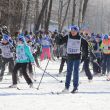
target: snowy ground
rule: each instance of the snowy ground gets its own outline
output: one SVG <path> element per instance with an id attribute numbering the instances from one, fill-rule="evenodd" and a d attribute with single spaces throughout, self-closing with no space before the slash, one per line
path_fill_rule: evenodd
<path id="1" fill-rule="evenodd" d="M 60 83 L 45 73 L 45 75 L 42 82 L 40 87 L 39 90 L 33 89 L 29 89 L 28 86 L 23 78 L 20 79 L 20 83 L 18 86 L 21 88 L 23 88 L 23 90 L 10 89 L 4 88 L 10 85 L 12 81 L 11 80 L 11 76 L 9 76 L 5 75 L 3 80 L 4 81 L 0 82 L 0 110 L 75 110 L 109 110 L 110 108 L 110 82 L 107 82 L 105 77 L 94 77 L 94 78 L 93 82 L 88 82 L 87 78 L 85 76 L 81 75 L 80 76 L 80 81 L 79 92 L 75 94 L 61 94 L 59 95 L 51 94 L 52 90 L 53 92 L 58 91 L 58 92 L 62 91 L 63 88 L 64 90 L 64 82 L 62 83 Z M 58 77 L 56 77 L 57 75 L 60 61 L 51 61 L 48 66 L 47 71 L 60 80 L 65 80 L 65 78 L 64 76 Z M 35 87 L 37 87 L 43 72 L 37 68 L 34 69 L 36 69 L 36 73 L 35 77 L 37 80 L 34 84 Z M 40 63 L 44 69 L 47 62 L 47 60 L 46 60 Z M 71 85 L 70 92 L 72 89 L 72 82 Z M 66 66 L 65 65 L 64 71 L 66 70 Z"/>

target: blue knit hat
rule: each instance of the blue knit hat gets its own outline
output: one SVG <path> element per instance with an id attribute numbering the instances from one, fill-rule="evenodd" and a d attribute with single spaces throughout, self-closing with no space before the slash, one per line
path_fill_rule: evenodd
<path id="1" fill-rule="evenodd" d="M 11 44 L 12 46 L 13 42 L 13 41 L 9 35 L 5 34 L 3 36 L 3 40 L 5 40 Z"/>
<path id="2" fill-rule="evenodd" d="M 70 31 L 74 31 L 79 32 L 79 27 L 77 25 L 73 25 L 71 26 L 70 27 Z"/>
<path id="3" fill-rule="evenodd" d="M 108 39 L 109 37 L 108 33 L 107 35 L 106 33 L 104 36 L 104 39 Z"/>
<path id="4" fill-rule="evenodd" d="M 17 39 L 23 42 L 25 42 L 25 38 L 24 38 L 23 34 L 19 34 L 17 38 L 19 38 Z"/>
<path id="5" fill-rule="evenodd" d="M 31 34 L 30 36 L 29 34 L 24 37 L 30 40 L 31 40 Z"/>
<path id="6" fill-rule="evenodd" d="M 9 36 L 6 34 L 3 35 L 3 40 L 9 41 Z"/>

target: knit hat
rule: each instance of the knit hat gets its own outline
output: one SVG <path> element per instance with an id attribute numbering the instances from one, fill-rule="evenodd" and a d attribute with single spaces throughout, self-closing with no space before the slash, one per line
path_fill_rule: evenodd
<path id="1" fill-rule="evenodd" d="M 8 43 L 9 39 L 9 36 L 6 34 L 3 35 L 3 40 L 6 40 Z"/>
<path id="2" fill-rule="evenodd" d="M 104 36 L 104 39 L 108 39 L 109 37 L 108 33 L 107 35 L 106 33 Z"/>
<path id="3" fill-rule="evenodd" d="M 74 31 L 79 32 L 79 27 L 75 25 L 71 25 L 73 26 L 70 26 L 70 31 Z"/>
<path id="4" fill-rule="evenodd" d="M 25 38 L 24 38 L 23 34 L 19 34 L 17 38 L 19 38 L 17 39 L 23 42 L 25 42 Z"/>
<path id="5" fill-rule="evenodd" d="M 28 34 L 28 35 L 25 36 L 26 40 L 32 41 L 30 40 L 32 40 L 32 36 Z"/>

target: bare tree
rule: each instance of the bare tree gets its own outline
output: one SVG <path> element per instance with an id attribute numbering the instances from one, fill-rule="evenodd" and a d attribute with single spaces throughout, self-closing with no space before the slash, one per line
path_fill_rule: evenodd
<path id="1" fill-rule="evenodd" d="M 42 8 L 37 21 L 35 25 L 35 30 L 38 30 L 40 26 L 44 13 L 49 1 L 50 0 L 45 0 L 45 1 Z"/>
<path id="2" fill-rule="evenodd" d="M 62 16 L 63 6 L 63 0 L 59 0 L 59 4 L 58 15 L 58 30 L 60 33 L 61 27 Z"/>
<path id="3" fill-rule="evenodd" d="M 84 21 L 85 15 L 87 9 L 87 5 L 89 0 L 84 0 L 83 8 L 82 13 L 82 21 Z"/>
<path id="4" fill-rule="evenodd" d="M 26 29 L 27 25 L 27 21 L 29 13 L 29 11 L 31 0 L 27 0 L 26 12 L 25 15 L 23 27 L 23 31 Z"/>
<path id="5" fill-rule="evenodd" d="M 22 14 L 22 0 L 10 0 L 9 5 L 9 21 L 8 19 L 9 23 L 8 22 L 11 34 L 13 34 L 21 28 L 21 24 Z"/>
<path id="6" fill-rule="evenodd" d="M 72 20 L 71 24 L 74 24 L 75 18 L 76 6 L 76 0 L 73 0 L 73 5 L 72 16 Z"/>
<path id="7" fill-rule="evenodd" d="M 80 28 L 82 21 L 82 14 L 83 4 L 84 0 L 80 0 L 79 12 L 78 19 L 78 25 Z"/>
<path id="8" fill-rule="evenodd" d="M 51 15 L 52 7 L 52 0 L 50 0 L 50 2 L 49 6 L 47 19 L 45 23 L 45 30 L 48 31 L 50 19 Z"/>
<path id="9" fill-rule="evenodd" d="M 60 32 L 61 32 L 64 26 L 64 24 L 66 20 L 68 12 L 68 11 L 70 4 L 71 0 L 68 0 L 68 2 L 65 14 L 64 19 L 63 19 L 61 28 Z"/>
<path id="10" fill-rule="evenodd" d="M 34 33 L 35 31 L 35 24 L 37 24 L 37 22 L 39 14 L 39 0 L 36 0 L 35 10 L 35 14 L 34 23 Z"/>
<path id="11" fill-rule="evenodd" d="M 8 22 L 7 18 L 9 17 L 9 12 L 8 14 L 9 10 L 9 0 L 0 0 L 0 24 L 3 25 L 7 25 L 8 27 Z"/>
<path id="12" fill-rule="evenodd" d="M 43 19 L 42 19 L 42 27 L 40 28 L 45 29 L 47 18 L 48 17 L 48 8 L 49 8 L 49 2 L 48 3 L 45 9 L 45 11 L 43 16 Z M 45 1 L 45 0 L 44 0 Z M 50 0 L 49 1 L 50 1 Z"/>

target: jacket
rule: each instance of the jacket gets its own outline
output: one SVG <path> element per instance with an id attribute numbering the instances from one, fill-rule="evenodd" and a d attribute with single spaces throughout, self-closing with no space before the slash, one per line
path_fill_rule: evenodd
<path id="1" fill-rule="evenodd" d="M 25 44 L 21 44 L 23 45 L 18 45 L 16 48 L 16 63 L 25 63 L 34 62 L 34 58 L 31 51 L 29 46 Z"/>
<path id="2" fill-rule="evenodd" d="M 85 58 L 85 60 L 88 56 L 88 44 L 86 40 L 79 35 L 79 32 L 76 36 L 72 36 L 70 32 L 69 35 L 67 35 L 61 38 L 60 39 L 58 43 L 58 44 L 62 45 L 60 44 L 66 43 L 66 45 L 68 41 L 68 37 L 70 37 L 70 39 L 74 39 L 79 40 L 81 39 L 81 44 L 80 51 L 82 51 L 78 54 L 67 54 L 67 59 L 70 60 L 80 60 L 81 58 L 81 54 L 83 59 Z"/>

